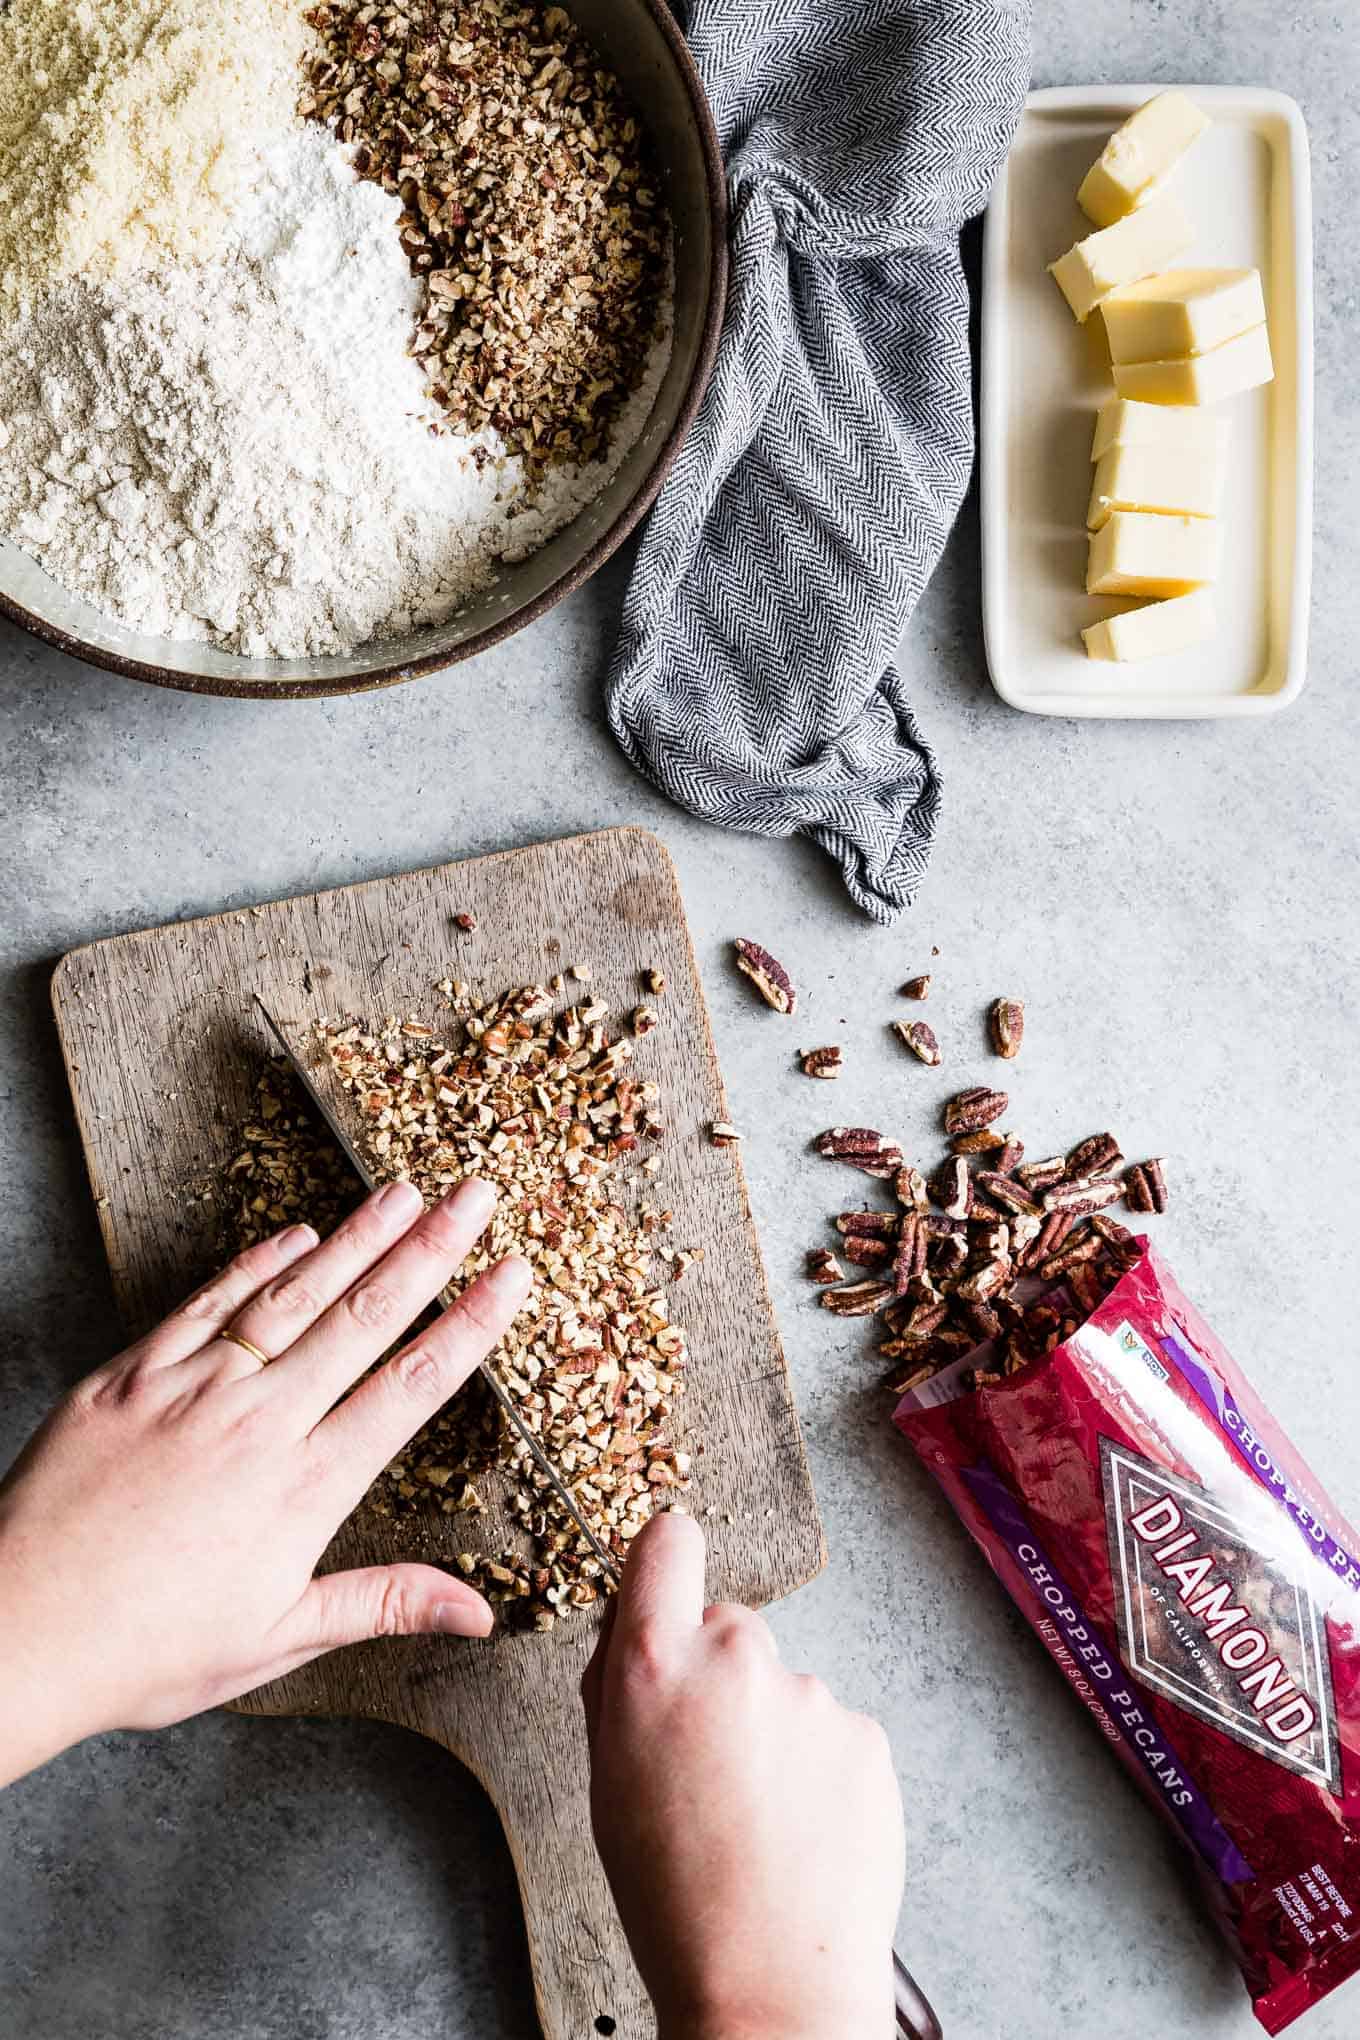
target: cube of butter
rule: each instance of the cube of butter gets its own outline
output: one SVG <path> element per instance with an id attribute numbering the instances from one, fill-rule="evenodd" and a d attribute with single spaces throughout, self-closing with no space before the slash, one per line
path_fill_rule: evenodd
<path id="1" fill-rule="evenodd" d="M 1098 226 L 1108 226 L 1140 205 L 1209 123 L 1208 117 L 1184 94 L 1173 90 L 1159 94 L 1136 111 L 1113 133 L 1078 190 L 1078 203 Z"/>
<path id="2" fill-rule="evenodd" d="M 1104 299 L 1100 307 L 1114 364 L 1126 364 L 1207 352 L 1265 321 L 1266 313 L 1259 271 L 1252 269 L 1181 269 L 1164 272 L 1119 289 Z"/>
<path id="3" fill-rule="evenodd" d="M 1217 626 L 1213 596 L 1207 589 L 1198 589 L 1184 595 L 1152 603 L 1109 618 L 1081 631 L 1088 656 L 1094 659 L 1128 662 L 1169 655 L 1207 641 L 1215 635 Z"/>
<path id="4" fill-rule="evenodd" d="M 1204 409 L 1175 412 L 1166 406 L 1138 402 L 1115 395 L 1107 399 L 1098 410 L 1090 458 L 1097 462 L 1112 446 L 1183 448 L 1217 458 L 1221 466 L 1226 457 L 1230 425 L 1226 417 Z"/>
<path id="5" fill-rule="evenodd" d="M 1049 268 L 1078 320 L 1082 323 L 1110 292 L 1168 267 L 1194 240 L 1194 228 L 1183 206 L 1172 194 L 1164 194 L 1110 226 L 1081 240 Z"/>
<path id="6" fill-rule="evenodd" d="M 1144 403 L 1174 406 L 1211 405 L 1239 392 L 1272 381 L 1274 373 L 1267 328 L 1263 323 L 1206 353 L 1125 364 L 1115 364 L 1113 372 L 1118 393 Z"/>
<path id="7" fill-rule="evenodd" d="M 1216 519 L 1119 510 L 1114 512 L 1101 529 L 1090 537 L 1087 588 L 1089 594 L 1164 597 L 1179 596 L 1216 578 L 1219 538 Z"/>
<path id="8" fill-rule="evenodd" d="M 1222 463 L 1216 450 L 1206 453 L 1182 446 L 1118 446 L 1110 448 L 1097 463 L 1087 519 L 1088 529 L 1099 530 L 1116 510 L 1137 510 L 1211 518 L 1218 513 L 1222 489 Z"/>

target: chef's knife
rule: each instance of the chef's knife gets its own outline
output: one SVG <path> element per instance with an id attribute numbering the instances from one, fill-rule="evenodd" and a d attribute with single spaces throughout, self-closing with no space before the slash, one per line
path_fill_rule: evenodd
<path id="1" fill-rule="evenodd" d="M 617 1588 L 620 1578 L 618 1567 L 590 1526 L 567 1485 L 517 1409 L 516 1405 L 495 1373 L 488 1357 L 479 1362 L 482 1375 L 505 1417 L 581 1533 L 610 1582 Z M 378 1184 L 310 1073 L 257 992 L 254 1003 L 313 1107 L 326 1125 L 349 1164 L 370 1193 Z M 439 1301 L 448 1307 L 457 1300 L 455 1292 L 447 1288 L 440 1293 Z"/>
<path id="2" fill-rule="evenodd" d="M 486 1358 L 480 1368 L 496 1401 L 592 1550 L 610 1581 L 617 1587 L 621 1578 L 616 1565 L 592 1531 L 563 1480 L 520 1414 Z M 377 1183 L 306 1067 L 257 992 L 254 999 L 262 1017 L 306 1095 L 358 1177 L 370 1192 Z M 929 2004 L 898 1956 L 893 1957 L 897 2031 L 908 2040 L 942 2040 L 941 2028 Z M 452 1292 L 445 1289 L 439 1299 L 447 1305 L 456 1300 Z"/>

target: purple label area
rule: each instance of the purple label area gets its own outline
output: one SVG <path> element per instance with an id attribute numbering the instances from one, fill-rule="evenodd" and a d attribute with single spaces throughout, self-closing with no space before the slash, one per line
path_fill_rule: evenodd
<path id="1" fill-rule="evenodd" d="M 1360 1567 L 1348 1551 L 1332 1536 L 1306 1496 L 1301 1495 L 1240 1409 L 1230 1391 L 1189 1354 L 1173 1336 L 1160 1333 L 1158 1341 L 1164 1353 L 1240 1453 L 1260 1486 L 1277 1500 L 1297 1526 L 1310 1547 L 1337 1576 L 1353 1586 L 1360 1587 Z"/>
<path id="2" fill-rule="evenodd" d="M 1107 1739 L 1123 1748 L 1147 1780 L 1159 1802 L 1221 1882 L 1234 1883 L 1253 1880 L 1255 1874 L 1219 1821 L 1155 1718 L 1142 1686 L 1128 1675 L 1116 1653 L 1110 1651 L 1036 1537 L 1026 1514 L 989 1462 L 960 1470 L 964 1481 L 1024 1577 L 1038 1613 L 1034 1627 Z"/>

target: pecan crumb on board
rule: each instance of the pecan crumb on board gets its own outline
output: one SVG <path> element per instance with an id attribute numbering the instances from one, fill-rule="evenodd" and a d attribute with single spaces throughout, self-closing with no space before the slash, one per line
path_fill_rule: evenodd
<path id="1" fill-rule="evenodd" d="M 500 1193 L 490 1227 L 455 1279 L 456 1288 L 511 1251 L 532 1263 L 536 1288 L 491 1357 L 502 1382 L 566 1480 L 598 1538 L 618 1560 L 654 1509 L 687 1487 L 691 1460 L 675 1441 L 674 1414 L 683 1386 L 687 1339 L 671 1317 L 654 1259 L 655 1213 L 625 1211 L 619 1178 L 643 1140 L 661 1137 L 657 1084 L 632 1074 L 633 1041 L 607 1035 L 603 1000 L 557 1012 L 545 988 L 528 985 L 437 1032 L 410 1014 L 369 1030 L 357 1022 L 322 1026 L 318 1044 L 354 1101 L 356 1142 L 378 1177 L 409 1180 L 431 1201 L 474 1173 Z M 500 1468 L 525 1547 L 517 1552 L 458 1551 L 456 1565 L 515 1625 L 547 1630 L 568 1609 L 590 1604 L 604 1591 L 599 1565 L 476 1377 L 395 1459 L 369 1493 L 370 1505 L 394 1518 L 436 1511 L 471 1523 L 484 1507 L 477 1478 Z M 271 1069 L 261 1081 L 261 1111 L 229 1173 L 240 1199 L 236 1230 L 240 1243 L 301 1217 L 327 1232 L 358 1195 L 343 1159 L 302 1110 L 288 1080 Z M 669 1279 L 681 1278 L 702 1254 L 690 1247 L 669 1256 Z"/>

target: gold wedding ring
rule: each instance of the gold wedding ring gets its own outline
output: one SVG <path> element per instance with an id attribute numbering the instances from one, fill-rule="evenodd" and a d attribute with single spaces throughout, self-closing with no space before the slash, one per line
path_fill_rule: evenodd
<path id="1" fill-rule="evenodd" d="M 249 1341 L 235 1332 L 227 1329 L 218 1335 L 223 1339 L 232 1342 L 256 1359 L 262 1368 L 270 1365 L 270 1357 Z"/>

